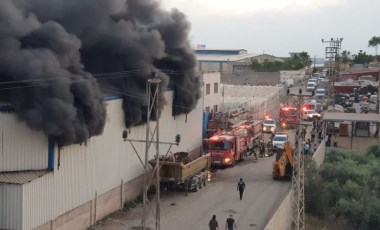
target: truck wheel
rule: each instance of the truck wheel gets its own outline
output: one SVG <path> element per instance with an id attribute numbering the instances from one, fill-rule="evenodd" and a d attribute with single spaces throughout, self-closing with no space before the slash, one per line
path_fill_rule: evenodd
<path id="1" fill-rule="evenodd" d="M 194 185 L 195 185 L 193 190 L 194 192 L 198 192 L 198 179 L 193 179 L 194 181 Z"/>

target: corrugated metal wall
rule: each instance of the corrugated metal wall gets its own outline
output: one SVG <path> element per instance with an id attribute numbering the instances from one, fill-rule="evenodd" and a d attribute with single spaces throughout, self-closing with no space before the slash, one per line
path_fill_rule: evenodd
<path id="1" fill-rule="evenodd" d="M 16 120 L 16 117 L 14 113 L 4 113 L 0 112 L 0 147 L 0 172 L 7 171 L 33 170 L 42 169 L 46 169 L 48 165 L 48 145 L 47 147 L 48 140 L 46 136 L 41 132 L 34 131 L 28 128 L 26 124 Z"/>
<path id="2" fill-rule="evenodd" d="M 124 119 L 121 100 L 108 101 L 107 112 L 107 121 L 103 135 L 91 138 L 86 144 L 66 146 L 60 150 L 60 168 L 57 170 L 58 158 L 58 148 L 55 152 L 55 168 L 53 172 L 30 183 L 24 185 L 23 229 L 31 229 L 59 216 L 90 200 L 95 198 L 95 192 L 100 195 L 116 187 L 120 186 L 121 180 L 126 182 L 139 176 L 143 173 L 143 168 L 139 160 L 129 142 L 123 142 L 122 135 L 124 128 Z M 191 151 L 201 146 L 202 118 L 202 107 L 201 103 L 188 115 L 172 117 L 172 107 L 173 91 L 165 94 L 168 102 L 161 116 L 160 123 L 160 141 L 174 142 L 176 133 L 181 134 L 181 145 L 172 147 L 172 152 L 181 151 Z M 130 128 L 129 139 L 145 140 L 146 130 L 145 126 Z M 133 143 L 143 159 L 145 148 L 145 143 Z M 160 153 L 165 154 L 169 145 L 160 145 Z M 154 151 L 153 147 L 149 157 L 153 158 Z"/>
<path id="3" fill-rule="evenodd" d="M 20 185 L 0 184 L 0 229 L 21 229 L 22 217 L 22 186 Z"/>

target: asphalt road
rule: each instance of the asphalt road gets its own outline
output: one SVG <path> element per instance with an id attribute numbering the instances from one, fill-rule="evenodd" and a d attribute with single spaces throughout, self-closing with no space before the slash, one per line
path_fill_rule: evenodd
<path id="1" fill-rule="evenodd" d="M 239 229 L 245 229 L 260 230 L 264 228 L 291 188 L 291 181 L 274 181 L 272 178 L 271 166 L 275 156 L 270 157 L 260 158 L 258 160 L 248 159 L 238 163 L 235 167 L 223 169 L 217 169 L 212 172 L 209 183 L 197 192 L 190 192 L 188 196 L 183 192 L 171 192 L 162 194 L 160 203 L 161 209 L 161 230 L 195 230 L 208 229 L 208 223 L 214 213 L 216 215 L 220 226 L 224 229 L 226 218 L 231 214 L 233 214 Z M 130 211 L 114 215 L 95 229 L 139 229 L 141 218 L 141 206 Z M 239 194 L 237 190 L 237 181 L 242 177 L 246 184 L 246 189 L 244 193 L 243 200 L 239 200 Z M 154 230 L 154 218 L 150 217 L 147 223 L 150 228 Z M 291 141 L 294 143 L 294 136 L 288 131 L 284 131 L 289 133 Z"/>

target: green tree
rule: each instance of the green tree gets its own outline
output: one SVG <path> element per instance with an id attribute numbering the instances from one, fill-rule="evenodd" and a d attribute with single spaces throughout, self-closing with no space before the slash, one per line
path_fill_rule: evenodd
<path id="1" fill-rule="evenodd" d="M 343 218 L 348 225 L 343 229 L 350 229 L 350 225 L 356 229 L 380 229 L 380 145 L 370 146 L 366 154 L 350 154 L 337 152 L 333 152 L 326 154 L 325 162 L 319 170 L 305 158 L 305 212 L 326 219 L 325 224 L 332 224 L 338 220 Z M 328 230 L 333 226 L 327 226 Z"/>
<path id="2" fill-rule="evenodd" d="M 370 47 L 374 47 L 375 49 L 375 54 L 377 58 L 378 52 L 377 54 L 378 48 L 378 47 L 380 44 L 380 36 L 373 36 L 368 42 L 368 46 Z"/>
<path id="3" fill-rule="evenodd" d="M 364 53 L 361 49 L 358 54 L 354 54 L 353 57 L 353 63 L 356 64 L 367 64 L 372 61 L 374 60 L 372 59 L 374 59 L 372 55 L 367 55 L 365 51 Z"/>
<path id="4" fill-rule="evenodd" d="M 346 64 L 350 65 L 352 62 L 351 52 L 346 50 L 344 50 L 341 54 L 342 63 L 345 64 Z"/>
<path id="5" fill-rule="evenodd" d="M 291 58 L 286 59 L 284 62 L 276 61 L 270 61 L 266 60 L 262 63 L 260 63 L 256 60 L 252 61 L 251 68 L 256 71 L 261 72 L 276 72 L 282 70 L 298 70 L 311 65 L 312 62 L 308 53 L 306 52 L 302 52 L 299 54 L 295 55 Z"/>

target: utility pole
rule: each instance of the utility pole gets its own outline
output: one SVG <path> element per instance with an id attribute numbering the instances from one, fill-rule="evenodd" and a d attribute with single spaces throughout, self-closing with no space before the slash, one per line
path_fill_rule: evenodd
<path id="1" fill-rule="evenodd" d="M 292 189 L 293 193 L 292 200 L 292 207 L 293 211 L 292 220 L 293 221 L 292 225 L 295 230 L 305 230 L 305 218 L 304 189 L 304 161 L 302 149 L 303 149 L 302 142 L 302 128 L 306 128 L 307 124 L 302 124 L 302 109 L 304 101 L 304 98 L 312 96 L 302 94 L 302 89 L 299 89 L 299 94 L 289 94 L 289 91 L 287 92 L 289 99 L 298 110 L 298 114 L 299 122 L 296 126 L 296 142 L 294 152 L 296 154 L 294 167 L 292 174 Z"/>
<path id="2" fill-rule="evenodd" d="M 330 88 L 329 93 L 330 99 L 332 96 L 333 104 L 333 111 L 335 111 L 335 92 L 334 88 L 336 80 L 337 80 L 337 76 L 340 72 L 340 54 L 341 44 L 343 40 L 343 38 L 336 38 L 338 39 L 331 38 L 330 40 L 326 40 L 322 39 L 322 43 L 327 43 L 330 45 L 325 48 L 325 58 L 328 59 L 329 67 L 328 65 L 329 73 L 329 80 L 331 81 L 332 85 L 331 90 Z"/>
<path id="3" fill-rule="evenodd" d="M 160 164 L 160 159 L 159 148 L 160 144 L 166 144 L 170 146 L 166 153 L 165 157 L 167 156 L 170 150 L 173 145 L 179 145 L 180 140 L 180 136 L 178 133 L 175 138 L 175 142 L 159 142 L 159 86 L 161 81 L 157 76 L 157 70 L 152 70 L 152 78 L 147 81 L 146 86 L 147 117 L 146 126 L 146 140 L 140 140 L 128 139 L 128 131 L 124 129 L 122 136 L 125 141 L 129 141 L 132 146 L 144 169 L 143 188 L 143 209 L 140 229 L 145 230 L 151 230 L 147 226 L 147 220 L 151 212 L 155 220 L 155 230 L 160 230 L 160 171 L 162 164 Z M 148 198 L 148 191 L 151 185 L 154 185 L 156 193 L 155 196 L 155 209 L 154 211 Z M 145 152 L 144 159 L 141 159 L 133 142 L 145 143 Z M 154 148 L 155 158 L 155 163 L 152 169 L 148 161 L 150 150 L 153 144 Z M 155 119 L 151 119 L 152 116 Z"/>

